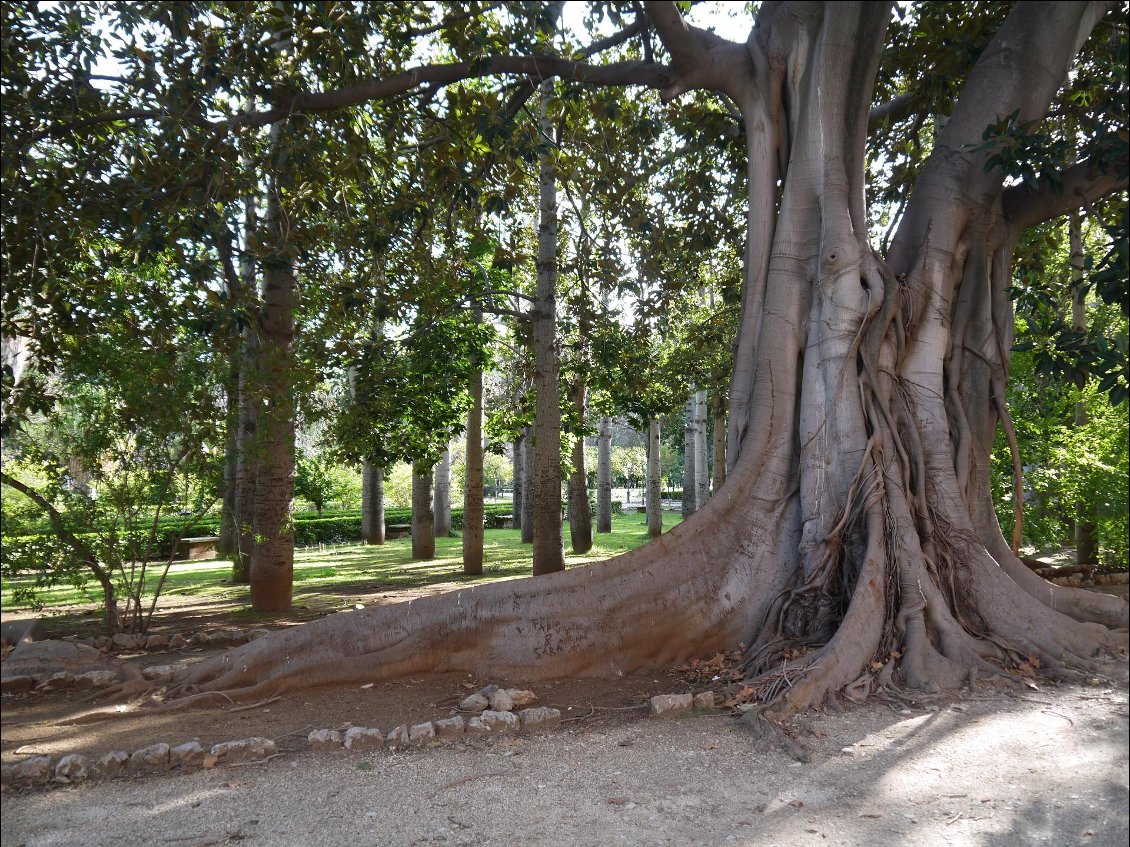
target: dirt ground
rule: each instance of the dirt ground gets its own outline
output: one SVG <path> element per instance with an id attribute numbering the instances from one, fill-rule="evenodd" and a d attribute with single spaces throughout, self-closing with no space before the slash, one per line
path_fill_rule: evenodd
<path id="1" fill-rule="evenodd" d="M 798 752 L 769 741 L 729 714 L 693 713 L 684 718 L 638 718 L 635 712 L 588 711 L 556 730 L 537 736 L 480 740 L 429 750 L 388 753 L 287 753 L 268 763 L 3 794 L 0 833 L 5 847 L 215 847 L 222 844 L 255 847 L 490 847 L 578 847 L 582 845 L 735 845 L 739 847 L 903 847 L 907 845 L 1124 847 L 1128 837 L 1128 754 L 1127 667 L 1123 656 L 1082 686 L 1046 687 L 1017 693 L 982 687 L 933 704 L 872 703 L 840 714 L 813 714 L 797 725 Z"/>
<path id="2" fill-rule="evenodd" d="M 649 695 L 701 688 L 701 677 L 670 669 L 603 680 L 563 680 L 550 683 L 449 674 L 299 692 L 250 709 L 222 702 L 206 709 L 163 713 L 133 706 L 109 706 L 113 718 L 87 722 L 84 714 L 108 711 L 73 691 L 3 697 L 2 760 L 79 752 L 92 756 L 196 739 L 204 745 L 253 736 L 273 738 L 282 754 L 266 764 L 3 794 L 3 847 L 49 845 L 210 847 L 221 844 L 304 845 L 392 845 L 581 844 L 903 845 L 1127 844 L 1127 668 L 1125 655 L 1112 660 L 1083 687 L 1055 686 L 1043 681 L 1020 692 L 988 685 L 937 701 L 873 702 L 840 714 L 805 715 L 792 729 L 790 741 L 760 736 L 728 710 L 669 720 L 644 718 Z M 437 749 L 396 753 L 310 753 L 305 736 L 314 728 L 391 727 L 447 717 L 461 697 L 487 683 L 532 690 L 566 716 L 562 729 L 540 736 L 471 741 Z M 228 604 L 179 599 L 165 605 L 154 631 L 169 634 L 232 625 Z M 136 666 L 199 661 L 220 651 L 217 647 L 120 654 Z M 91 616 L 78 614 L 47 620 L 42 635 L 94 633 Z M 287 618 L 241 622 L 246 626 L 292 626 L 323 611 L 300 609 Z M 374 588 L 345 600 L 370 604 L 405 598 Z"/>

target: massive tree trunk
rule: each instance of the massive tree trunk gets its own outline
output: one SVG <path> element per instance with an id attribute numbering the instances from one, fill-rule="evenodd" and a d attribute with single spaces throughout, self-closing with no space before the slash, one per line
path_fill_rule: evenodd
<path id="1" fill-rule="evenodd" d="M 649 426 L 647 456 L 647 483 L 645 508 L 648 534 L 650 538 L 656 538 L 663 533 L 663 519 L 661 505 L 662 492 L 661 487 L 660 465 L 661 453 L 660 426 L 658 419 L 651 419 Z"/>
<path id="2" fill-rule="evenodd" d="M 434 529 L 436 538 L 445 538 L 451 536 L 451 503 L 450 499 L 451 479 L 450 450 L 446 448 L 434 471 Z"/>
<path id="3" fill-rule="evenodd" d="M 385 541 L 385 518 L 383 470 L 366 459 L 362 463 L 361 529 L 363 541 L 370 545 L 382 545 Z"/>
<path id="4" fill-rule="evenodd" d="M 433 467 L 415 461 L 412 465 L 412 513 L 411 526 L 412 560 L 432 560 L 435 556 L 435 528 L 433 506 Z"/>
<path id="5" fill-rule="evenodd" d="M 462 543 L 463 561 L 463 573 L 470 575 L 480 575 L 483 569 L 484 519 L 484 455 L 482 437 L 483 405 L 483 387 L 482 370 L 476 369 L 472 377 L 470 387 L 471 407 L 468 413 L 466 434 L 463 527 Z"/>
<path id="6" fill-rule="evenodd" d="M 582 554 L 591 549 L 593 541 L 592 532 L 592 515 L 588 498 L 587 475 L 585 464 L 585 437 L 582 432 L 575 437 L 572 449 L 570 477 L 568 483 L 568 513 L 571 545 L 574 553 Z M 571 387 L 572 401 L 579 419 L 583 428 L 585 405 L 585 385 L 583 377 L 579 377 Z"/>
<path id="7" fill-rule="evenodd" d="M 527 460 L 532 464 L 533 534 L 533 575 L 541 575 L 564 570 L 561 504 L 561 419 L 559 395 L 559 358 L 556 337 L 557 238 L 557 195 L 554 153 L 550 151 L 541 154 L 539 169 L 540 188 L 536 295 L 532 313 L 532 331 L 536 377 L 535 419 L 530 438 L 533 448 L 527 451 Z M 546 115 L 547 103 L 552 93 L 552 81 L 542 83 L 540 106 L 540 131 L 547 140 L 553 127 Z"/>
<path id="8" fill-rule="evenodd" d="M 214 690 L 240 700 L 317 683 L 366 682 L 430 670 L 457 670 L 528 679 L 574 674 L 611 674 L 678 661 L 747 642 L 746 671 L 753 696 L 771 716 L 874 692 L 953 689 L 981 674 L 1009 676 L 1021 664 L 1061 678 L 1090 669 L 1095 652 L 1126 643 L 1127 603 L 1119 598 L 1048 584 L 1016 559 L 997 526 L 989 488 L 989 454 L 998 422 L 1009 429 L 1004 394 L 1012 327 L 1007 291 L 1013 245 L 1021 229 L 1086 201 L 1096 178 L 1085 174 L 1061 193 L 1003 188 L 1001 172 L 983 167 L 988 153 L 978 150 L 985 125 L 1017 110 L 1021 122 L 1041 116 L 1102 8 L 1090 3 L 1017 4 L 977 62 L 920 176 L 888 255 L 871 250 L 864 204 L 864 147 L 871 94 L 890 6 L 883 3 L 763 3 L 753 37 L 741 45 L 685 25 L 673 4 L 647 3 L 652 21 L 673 56 L 665 96 L 701 87 L 722 90 L 737 104 L 747 129 L 750 207 L 744 299 L 731 399 L 726 496 L 716 497 L 661 539 L 603 564 L 333 616 L 256 641 L 182 672 L 175 694 Z"/>
<path id="9" fill-rule="evenodd" d="M 597 462 L 596 525 L 596 533 L 610 533 L 612 529 L 612 514 L 611 433 L 611 417 L 603 416 L 599 420 L 597 440 L 598 456 Z"/>

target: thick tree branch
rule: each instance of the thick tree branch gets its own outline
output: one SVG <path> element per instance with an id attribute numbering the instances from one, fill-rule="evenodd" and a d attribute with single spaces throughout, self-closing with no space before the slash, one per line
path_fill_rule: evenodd
<path id="1" fill-rule="evenodd" d="M 1124 167 L 1114 163 L 1103 166 L 1088 160 L 1068 168 L 1062 175 L 1062 191 L 1057 192 L 1045 185 L 1034 191 L 1023 185 L 1007 188 L 1002 195 L 1004 214 L 1014 228 L 1019 231 L 1045 221 L 1050 220 L 1087 205 L 1108 194 L 1127 188 L 1128 182 Z"/>
<path id="2" fill-rule="evenodd" d="M 734 60 L 749 61 L 745 45 L 732 42 L 712 32 L 687 24 L 675 3 L 668 0 L 649 0 L 644 4 L 649 19 L 672 58 L 675 72 L 674 77 L 661 91 L 662 100 L 669 101 L 692 89 L 705 89 L 725 91 L 728 83 L 732 81 L 736 66 Z"/>
<path id="3" fill-rule="evenodd" d="M 447 84 L 499 74 L 521 74 L 540 80 L 558 77 L 600 86 L 636 85 L 661 89 L 669 82 L 667 69 L 662 66 L 635 61 L 619 62 L 601 66 L 549 56 L 501 56 L 475 63 L 463 62 L 420 66 L 386 78 L 368 81 L 336 90 L 317 93 L 299 93 L 274 109 L 242 115 L 229 122 L 232 128 L 253 128 L 277 122 L 295 114 L 310 114 L 350 107 L 374 100 L 385 99 L 429 83 Z"/>
<path id="4" fill-rule="evenodd" d="M 898 95 L 888 102 L 872 107 L 869 112 L 868 119 L 868 129 L 871 130 L 884 120 L 897 121 L 908 115 L 916 94 L 909 92 Z"/>
<path id="5" fill-rule="evenodd" d="M 418 66 L 386 78 L 371 80 L 329 91 L 296 93 L 272 109 L 243 114 L 221 123 L 159 109 L 142 109 L 121 111 L 61 122 L 32 136 L 32 142 L 85 127 L 122 120 L 139 120 L 159 118 L 175 118 L 202 128 L 223 131 L 262 127 L 301 114 L 313 114 L 346 108 L 407 93 L 423 85 L 441 86 L 467 79 L 475 79 L 498 74 L 521 74 L 538 81 L 555 77 L 601 86 L 624 86 L 635 85 L 660 89 L 670 84 L 670 71 L 662 65 L 636 61 L 618 62 L 600 66 L 552 56 L 499 56 L 480 62 L 464 62 Z M 616 35 L 603 40 L 601 49 L 621 42 L 631 35 L 630 27 Z"/>

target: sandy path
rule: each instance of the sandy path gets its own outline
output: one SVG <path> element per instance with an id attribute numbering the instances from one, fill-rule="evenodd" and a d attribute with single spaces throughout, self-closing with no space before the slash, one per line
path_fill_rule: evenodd
<path id="1" fill-rule="evenodd" d="M 802 847 L 813 845 L 975 845 L 1017 847 L 1038 844 L 1125 847 L 1128 837 L 1128 739 L 1126 665 L 1124 660 L 1107 668 L 1113 681 L 1012 695 L 982 689 L 930 709 L 875 704 L 843 715 L 817 716 L 800 737 L 811 758 L 806 765 L 756 739 L 741 722 L 724 715 L 587 724 L 583 720 L 545 736 L 398 754 L 288 754 L 267 764 L 128 782 L 121 781 L 3 796 L 3 847 L 170 845 L 176 847 L 234 844 L 266 847 L 424 845 L 586 845 L 719 844 Z"/>

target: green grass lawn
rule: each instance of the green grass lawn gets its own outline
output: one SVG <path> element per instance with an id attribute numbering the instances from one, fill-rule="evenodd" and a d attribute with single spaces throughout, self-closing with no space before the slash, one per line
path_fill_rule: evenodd
<path id="1" fill-rule="evenodd" d="M 294 563 L 294 605 L 313 608 L 340 607 L 343 595 L 386 588 L 391 592 L 450 583 L 454 587 L 530 575 L 531 546 L 521 544 L 519 530 L 487 529 L 484 542 L 484 574 L 473 577 L 463 575 L 461 538 L 438 538 L 435 560 L 414 563 L 411 558 L 411 539 L 392 540 L 381 546 L 354 544 L 296 549 Z M 247 601 L 248 587 L 230 583 L 231 565 L 225 561 L 173 563 L 162 595 L 194 597 L 238 603 Z M 585 555 L 573 555 L 569 550 L 567 525 L 565 529 L 567 569 L 588 564 L 637 548 L 647 541 L 645 518 L 641 513 L 614 516 L 612 534 L 595 534 L 593 548 Z M 83 590 L 66 584 L 42 591 L 41 596 L 47 608 L 101 603 L 101 595 L 96 583 L 89 583 Z M 3 580 L 0 605 L 5 610 L 18 608 L 11 604 L 12 591 L 19 583 L 14 580 Z M 678 514 L 664 513 L 664 529 L 669 529 L 680 521 Z M 153 578 L 153 586 L 160 572 L 159 567 Z"/>

